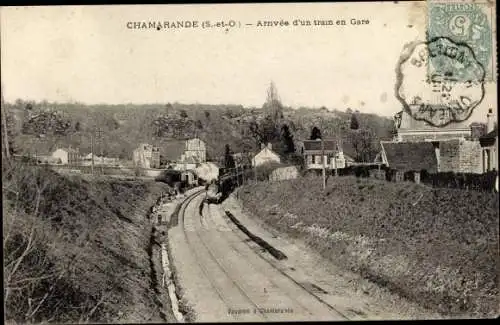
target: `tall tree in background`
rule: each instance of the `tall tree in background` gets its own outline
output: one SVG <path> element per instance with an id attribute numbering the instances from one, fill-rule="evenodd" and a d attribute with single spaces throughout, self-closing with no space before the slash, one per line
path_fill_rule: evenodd
<path id="1" fill-rule="evenodd" d="M 311 140 L 321 139 L 322 138 L 321 133 L 321 131 L 316 126 L 312 128 L 310 139 Z"/>
<path id="2" fill-rule="evenodd" d="M 280 100 L 275 84 L 272 80 L 267 91 L 267 96 L 266 101 L 263 106 L 266 116 L 270 117 L 276 128 L 280 128 L 279 127 L 284 116 L 283 113 L 283 106 Z"/>
<path id="3" fill-rule="evenodd" d="M 226 144 L 225 147 L 224 164 L 226 169 L 234 168 L 235 166 L 235 162 L 233 157 L 231 151 L 229 144 Z"/>

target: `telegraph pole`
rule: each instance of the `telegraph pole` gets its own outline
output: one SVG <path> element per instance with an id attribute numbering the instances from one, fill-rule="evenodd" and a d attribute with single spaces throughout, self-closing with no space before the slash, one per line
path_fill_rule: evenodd
<path id="1" fill-rule="evenodd" d="M 325 139 L 321 138 L 322 156 L 322 173 L 323 189 L 325 192 L 326 188 L 326 169 L 325 162 L 324 147 L 324 140 Z"/>
<path id="2" fill-rule="evenodd" d="M 94 174 L 94 134 L 95 133 L 91 132 L 91 171 L 92 177 Z"/>
<path id="3" fill-rule="evenodd" d="M 102 162 L 103 156 L 103 146 L 102 135 L 103 133 L 102 128 L 99 127 L 96 131 L 96 137 L 98 140 L 100 149 L 101 157 L 101 176 L 103 173 L 103 160 Z"/>

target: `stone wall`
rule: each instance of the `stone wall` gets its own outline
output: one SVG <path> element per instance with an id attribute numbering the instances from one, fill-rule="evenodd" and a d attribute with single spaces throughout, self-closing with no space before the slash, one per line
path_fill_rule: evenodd
<path id="1" fill-rule="evenodd" d="M 460 143 L 460 147 L 459 168 L 458 172 L 467 173 L 482 173 L 482 149 L 480 145 L 479 141 L 469 141 L 465 140 Z"/>
<path id="2" fill-rule="evenodd" d="M 439 164 L 440 168 L 439 167 L 439 172 L 451 172 L 459 170 L 460 154 L 460 142 L 457 138 L 457 140 L 453 140 L 440 142 L 439 155 L 440 160 Z"/>
<path id="3" fill-rule="evenodd" d="M 440 172 L 472 173 L 482 173 L 482 150 L 479 141 L 457 140 L 451 140 L 449 141 L 444 141 L 440 142 Z"/>
<path id="4" fill-rule="evenodd" d="M 290 167 L 284 167 L 278 168 L 273 171 L 270 176 L 270 181 L 277 181 L 281 180 L 294 179 L 298 177 L 299 176 L 299 172 L 297 167 L 293 166 L 288 166 Z"/>

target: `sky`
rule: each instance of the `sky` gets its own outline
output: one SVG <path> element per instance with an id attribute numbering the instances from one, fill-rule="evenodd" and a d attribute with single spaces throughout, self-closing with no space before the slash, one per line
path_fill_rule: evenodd
<path id="1" fill-rule="evenodd" d="M 305 106 L 344 110 L 349 108 L 390 117 L 403 108 L 395 95 L 396 65 L 406 43 L 425 40 L 426 6 L 424 2 L 277 4 L 167 5 L 31 7 L 1 7 L 1 74 L 4 97 L 7 102 L 19 98 L 39 101 L 80 102 L 91 104 L 148 103 L 172 103 L 237 104 L 259 107 L 264 103 L 269 82 L 274 81 L 283 105 L 295 107 Z M 127 29 L 128 22 L 170 22 L 179 20 L 198 21 L 199 28 L 171 29 Z M 489 107 L 496 104 L 496 84 L 487 82 L 485 98 L 472 117 L 482 121 Z M 200 28 L 203 21 L 230 21 L 242 24 L 241 28 Z M 294 26 L 292 21 L 297 20 L 333 20 L 334 26 Z M 259 21 L 288 21 L 290 26 L 256 27 Z M 352 25 L 350 20 L 369 20 L 368 24 Z M 346 25 L 334 24 L 344 18 Z"/>

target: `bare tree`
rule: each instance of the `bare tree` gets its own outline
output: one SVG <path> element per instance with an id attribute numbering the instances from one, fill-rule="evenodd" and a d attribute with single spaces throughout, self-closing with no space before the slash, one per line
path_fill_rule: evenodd
<path id="1" fill-rule="evenodd" d="M 4 100 L 3 83 L 1 86 L 1 112 L 3 135 L 2 133 L 3 140 L 3 144 L 4 152 L 1 154 L 5 155 L 6 159 L 10 161 L 10 153 L 9 138 L 7 124 L 7 112 Z"/>
<path id="2" fill-rule="evenodd" d="M 267 90 L 267 96 L 266 101 L 263 107 L 266 113 L 266 116 L 269 116 L 273 122 L 276 128 L 280 128 L 279 127 L 284 116 L 283 113 L 283 106 L 280 99 L 278 94 L 277 89 L 273 81 L 272 80 Z"/>

